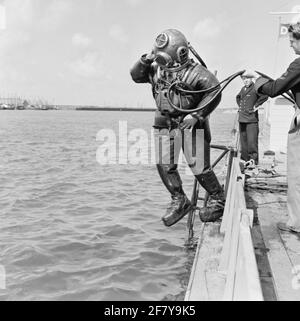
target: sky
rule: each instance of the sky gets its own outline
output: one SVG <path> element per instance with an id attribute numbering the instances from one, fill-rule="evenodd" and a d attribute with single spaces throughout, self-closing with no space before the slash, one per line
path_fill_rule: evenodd
<path id="1" fill-rule="evenodd" d="M 153 107 L 154 103 L 151 95 L 150 84 L 134 84 L 128 71 L 142 54 L 151 51 L 156 37 L 161 31 L 171 28 L 179 29 L 202 57 L 211 71 L 217 71 L 220 81 L 238 71 L 248 68 L 261 71 L 273 77 L 280 76 L 295 57 L 286 38 L 278 39 L 279 21 L 278 16 L 270 15 L 270 11 L 289 11 L 296 6 L 300 5 L 300 1 L 270 0 L 212 0 L 208 1 L 198 0 L 176 1 L 172 0 L 13 0 L 0 0 L 0 7 L 5 7 L 5 24 L 0 13 L 0 23 L 0 96 L 15 95 L 30 98 L 42 98 L 54 104 L 77 105 L 144 107 Z M 241 79 L 237 79 L 224 93 L 221 107 L 235 107 L 235 95 L 242 85 Z"/>

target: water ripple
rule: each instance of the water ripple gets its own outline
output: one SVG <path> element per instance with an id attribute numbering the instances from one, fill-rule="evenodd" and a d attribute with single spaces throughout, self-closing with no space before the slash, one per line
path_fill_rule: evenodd
<path id="1" fill-rule="evenodd" d="M 46 112 L 29 111 L 25 113 L 1 111 L 0 124 L 2 141 L 1 168 L 0 185 L 0 264 L 5 266 L 7 274 L 7 290 L 0 292 L 0 300 L 183 300 L 196 247 L 190 249 L 184 246 L 187 234 L 185 220 L 166 230 L 161 220 L 170 196 L 161 183 L 154 166 L 136 165 L 116 165 L 102 166 L 96 162 L 96 154 L 99 143 L 95 138 L 98 131 L 103 128 L 119 129 L 117 120 L 128 120 L 128 129 L 138 127 L 151 130 L 153 113 L 84 113 L 61 111 Z M 223 140 L 226 126 L 225 114 L 215 121 L 219 124 L 218 136 Z M 188 195 L 192 188 L 192 177 L 182 174 Z"/>

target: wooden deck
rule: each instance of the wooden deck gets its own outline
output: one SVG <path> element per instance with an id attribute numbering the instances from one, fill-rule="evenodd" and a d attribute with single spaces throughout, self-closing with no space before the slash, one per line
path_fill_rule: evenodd
<path id="1" fill-rule="evenodd" d="M 267 175 L 259 174 L 247 179 L 245 185 L 245 196 L 247 209 L 252 209 L 254 213 L 254 224 L 251 230 L 252 243 L 254 248 L 259 277 L 263 298 L 266 301 L 300 301 L 300 236 L 292 233 L 278 231 L 277 222 L 287 222 L 287 211 L 286 196 L 287 192 L 286 169 L 286 155 L 278 153 L 276 157 L 276 165 L 273 169 L 268 159 L 261 156 L 260 170 L 266 170 Z M 226 286 L 226 275 L 220 269 L 220 262 L 222 265 L 222 250 L 224 246 L 224 236 L 220 231 L 220 223 L 202 224 L 200 238 L 193 268 L 185 299 L 187 301 L 217 301 L 224 300 L 224 294 Z M 264 132 L 260 144 L 261 150 L 266 150 L 267 142 L 263 139 L 268 136 L 268 132 Z M 275 175 L 270 174 L 272 169 L 276 171 Z"/>
<path id="2" fill-rule="evenodd" d="M 225 276 L 218 271 L 219 264 L 223 243 L 223 237 L 220 233 L 220 223 L 209 223 L 205 224 L 202 224 L 198 247 L 195 257 L 194 264 L 185 298 L 186 301 L 222 301 L 226 280 Z"/>
<path id="3" fill-rule="evenodd" d="M 280 154 L 276 155 L 277 165 L 275 169 L 277 173 L 282 176 L 275 178 L 270 177 L 261 179 L 250 178 L 248 181 L 248 189 L 246 184 L 246 195 L 247 207 L 253 209 L 256 217 L 255 224 L 252 237 L 256 251 L 256 256 L 265 300 L 271 301 L 275 300 L 284 301 L 300 301 L 300 274 L 295 273 L 300 269 L 300 237 L 292 233 L 279 231 L 277 227 L 277 222 L 286 222 L 288 218 L 287 212 L 286 195 L 286 189 L 287 185 L 286 178 L 286 155 Z"/>
<path id="4" fill-rule="evenodd" d="M 246 202 L 244 194 L 244 181 L 241 173 L 239 164 L 240 160 L 237 156 L 233 158 L 231 176 L 222 223 L 214 223 L 202 224 L 197 250 L 189 283 L 185 299 L 187 301 L 239 301 L 241 300 L 262 301 L 263 297 L 255 255 L 251 235 L 251 231 L 253 224 L 253 211 L 246 208 Z"/>

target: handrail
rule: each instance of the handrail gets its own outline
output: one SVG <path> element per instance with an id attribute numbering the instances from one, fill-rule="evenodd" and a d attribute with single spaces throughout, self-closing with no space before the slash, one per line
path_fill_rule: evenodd
<path id="1" fill-rule="evenodd" d="M 187 223 L 188 233 L 188 242 L 193 239 L 194 234 L 193 225 L 194 227 L 195 216 L 195 212 L 197 209 L 197 204 L 199 199 L 199 189 L 200 185 L 197 179 L 195 179 L 194 182 L 193 192 L 191 197 L 192 209 L 189 214 L 188 217 Z M 228 162 L 229 164 L 227 172 L 227 176 L 225 184 L 225 194 L 226 196 L 229 182 L 230 172 L 232 161 L 233 156 L 236 155 L 237 152 L 234 147 L 229 147 L 221 145 L 210 145 L 211 148 L 213 148 L 224 151 L 221 154 L 214 162 L 211 166 L 213 170 L 223 158 L 229 153 L 229 160 Z M 204 205 L 205 207 L 208 199 L 208 193 L 206 193 L 204 199 L 201 199 L 204 201 Z"/>
<path id="2" fill-rule="evenodd" d="M 229 153 L 227 169 L 227 174 L 225 182 L 225 197 L 226 197 L 230 180 L 232 164 L 233 157 L 237 155 L 239 148 L 238 143 L 239 145 L 239 136 L 237 132 L 234 136 L 232 146 L 217 145 L 211 144 L 210 146 L 211 148 L 223 151 L 211 166 L 213 170 L 223 158 Z M 187 224 L 188 232 L 188 242 L 193 239 L 194 233 L 193 229 L 195 218 L 195 212 L 197 208 L 197 204 L 199 199 L 199 183 L 196 178 L 194 181 L 194 185 L 191 199 L 192 205 L 192 209 L 188 216 Z M 207 192 L 203 200 L 204 200 L 204 205 L 205 207 L 208 199 Z"/>

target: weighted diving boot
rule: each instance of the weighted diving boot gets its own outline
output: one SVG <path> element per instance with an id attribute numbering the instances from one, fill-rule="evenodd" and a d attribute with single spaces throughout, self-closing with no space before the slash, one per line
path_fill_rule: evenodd
<path id="1" fill-rule="evenodd" d="M 185 194 L 182 194 L 178 193 L 174 195 L 172 195 L 172 200 L 168 207 L 165 215 L 162 219 L 162 220 L 165 225 L 165 226 L 169 227 L 175 224 L 185 216 L 190 210 L 192 206 L 192 205 L 190 201 Z"/>
<path id="2" fill-rule="evenodd" d="M 169 227 L 175 224 L 185 216 L 189 212 L 192 207 L 192 205 L 190 201 L 185 194 L 182 188 L 182 182 L 176 166 L 161 165 L 157 165 L 158 171 L 163 182 L 166 187 L 171 194 L 172 199 L 171 203 L 167 206 L 166 214 L 162 218 L 163 223 L 168 227 Z"/>
<path id="3" fill-rule="evenodd" d="M 201 185 L 209 194 L 209 199 L 206 207 L 201 208 L 199 214 L 202 222 L 214 222 L 222 217 L 225 205 L 225 198 L 224 191 L 217 178 L 214 172 L 210 169 L 210 170 L 206 171 L 201 174 L 196 176 L 197 179 Z"/>

